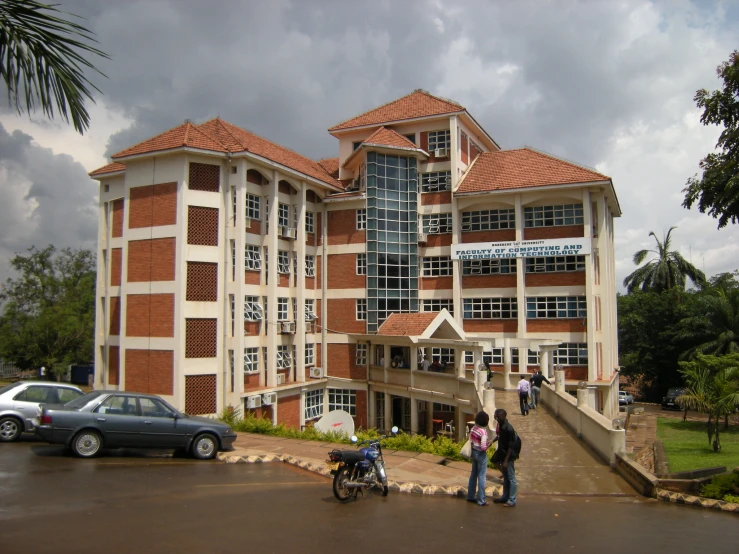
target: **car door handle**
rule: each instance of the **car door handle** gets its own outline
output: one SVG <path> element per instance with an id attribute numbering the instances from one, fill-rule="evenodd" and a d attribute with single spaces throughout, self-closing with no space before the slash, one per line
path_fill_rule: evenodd
<path id="1" fill-rule="evenodd" d="M 151 425 L 152 423 L 152 421 L 146 421 L 145 419 L 144 424 Z"/>
<path id="2" fill-rule="evenodd" d="M 102 418 L 98 417 L 97 420 L 97 421 L 101 422 L 105 422 L 106 420 L 106 418 Z"/>

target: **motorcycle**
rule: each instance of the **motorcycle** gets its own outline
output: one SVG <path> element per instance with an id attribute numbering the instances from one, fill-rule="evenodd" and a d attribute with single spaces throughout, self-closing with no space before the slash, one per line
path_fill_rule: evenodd
<path id="1" fill-rule="evenodd" d="M 383 496 L 387 496 L 389 490 L 382 450 L 381 440 L 398 433 L 398 428 L 394 426 L 391 430 L 391 435 L 385 435 L 379 438 L 359 442 L 355 435 L 351 436 L 351 441 L 359 446 L 368 445 L 358 451 L 352 450 L 332 450 L 329 454 L 329 458 L 326 462 L 333 476 L 333 492 L 338 501 L 345 502 L 355 497 L 360 489 L 369 489 L 377 486 L 381 487 Z"/>

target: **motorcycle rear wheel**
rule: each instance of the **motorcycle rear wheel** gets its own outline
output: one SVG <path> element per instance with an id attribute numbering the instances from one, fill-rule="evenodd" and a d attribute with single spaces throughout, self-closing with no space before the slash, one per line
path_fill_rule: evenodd
<path id="1" fill-rule="evenodd" d="M 335 474 L 333 482 L 333 490 L 334 496 L 340 501 L 344 503 L 356 495 L 357 488 L 348 488 L 344 485 L 350 480 L 350 468 L 344 466 Z"/>

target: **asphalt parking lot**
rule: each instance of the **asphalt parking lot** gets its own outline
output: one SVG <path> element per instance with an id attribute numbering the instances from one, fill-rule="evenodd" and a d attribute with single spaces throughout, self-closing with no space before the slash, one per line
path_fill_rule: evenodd
<path id="1" fill-rule="evenodd" d="M 513 549 L 517 552 L 622 552 L 627 540 L 629 552 L 688 551 L 735 552 L 739 520 L 735 515 L 665 504 L 653 500 L 629 498 L 581 498 L 526 496 L 526 483 L 520 483 L 522 495 L 515 510 L 493 505 L 481 508 L 460 499 L 392 493 L 386 498 L 370 493 L 344 506 L 334 499 L 329 479 L 280 463 L 254 464 L 225 464 L 217 461 L 201 462 L 167 452 L 113 451 L 94 459 L 77 459 L 64 454 L 61 448 L 25 439 L 20 443 L 0 444 L 0 550 L 3 554 L 60 552 L 81 553 L 153 551 L 160 552 L 328 552 L 338 550 L 397 552 L 457 552 L 480 547 L 481 538 L 491 540 L 489 548 Z"/>

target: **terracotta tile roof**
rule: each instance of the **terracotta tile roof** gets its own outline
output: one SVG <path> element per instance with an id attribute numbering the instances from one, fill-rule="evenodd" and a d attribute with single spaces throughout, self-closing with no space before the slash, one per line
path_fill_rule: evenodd
<path id="1" fill-rule="evenodd" d="M 190 147 L 224 153 L 234 153 L 247 151 L 273 161 L 333 186 L 341 188 L 341 184 L 319 163 L 279 145 L 233 125 L 223 120 L 217 118 L 200 125 L 195 125 L 189 122 L 156 136 L 115 154 L 112 158 L 122 158 L 133 155 L 151 153 L 181 147 Z"/>
<path id="2" fill-rule="evenodd" d="M 87 174 L 91 177 L 120 171 L 124 171 L 126 167 L 125 165 L 117 162 L 114 162 L 99 168 Z"/>
<path id="3" fill-rule="evenodd" d="M 339 157 L 335 158 L 327 158 L 318 160 L 318 164 L 325 169 L 327 173 L 335 179 L 338 179 L 339 175 Z"/>
<path id="4" fill-rule="evenodd" d="M 200 130 L 198 127 L 190 122 L 186 123 L 117 153 L 111 156 L 113 159 L 171 149 L 181 147 L 189 147 L 220 152 L 224 152 L 224 146 L 214 138 Z"/>
<path id="5" fill-rule="evenodd" d="M 461 105 L 432 95 L 425 91 L 418 89 L 405 96 L 340 123 L 330 128 L 329 131 L 333 131 L 375 124 L 381 124 L 429 116 L 460 112 L 466 110 Z"/>
<path id="6" fill-rule="evenodd" d="M 418 313 L 392 313 L 389 317 L 380 327 L 377 332 L 378 335 L 393 336 L 419 336 L 423 334 L 428 327 L 440 313 L 437 312 L 422 312 Z"/>
<path id="7" fill-rule="evenodd" d="M 474 162 L 462 179 L 454 195 L 498 190 L 600 181 L 609 181 L 609 177 L 577 165 L 529 148 L 482 153 Z"/>
<path id="8" fill-rule="evenodd" d="M 367 145 L 386 146 L 404 148 L 419 149 L 416 145 L 405 137 L 392 130 L 385 127 L 380 127 L 369 137 L 364 140 L 362 144 Z"/>

